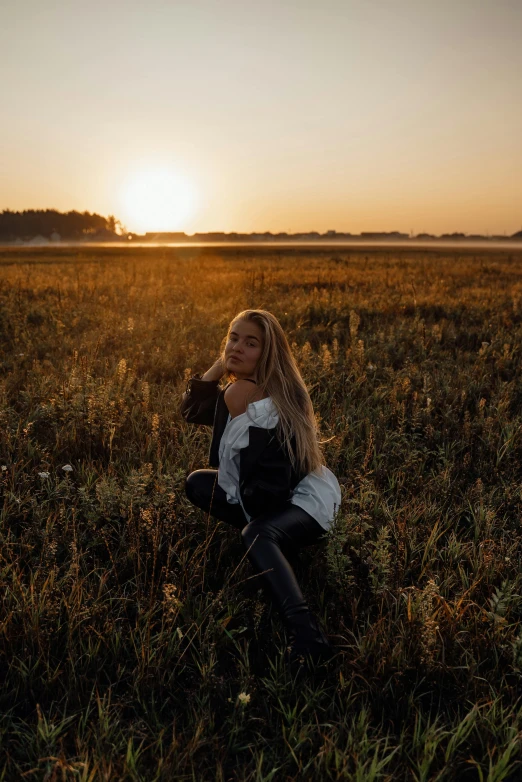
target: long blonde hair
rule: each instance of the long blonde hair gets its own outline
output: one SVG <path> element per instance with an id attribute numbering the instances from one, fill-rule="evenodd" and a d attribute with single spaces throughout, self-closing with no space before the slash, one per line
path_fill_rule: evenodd
<path id="1" fill-rule="evenodd" d="M 293 468 L 298 473 L 303 472 L 307 474 L 319 468 L 324 462 L 323 456 L 318 438 L 319 434 L 317 422 L 308 390 L 303 380 L 283 329 L 276 317 L 267 310 L 247 309 L 235 316 L 231 322 L 222 349 L 222 358 L 224 363 L 225 344 L 234 324 L 240 320 L 254 322 L 263 332 L 263 349 L 256 368 L 258 390 L 271 397 L 279 416 L 278 433 L 280 440 L 287 448 Z M 291 441 L 295 435 L 295 451 Z M 227 372 L 228 376 L 234 376 L 234 372 Z"/>

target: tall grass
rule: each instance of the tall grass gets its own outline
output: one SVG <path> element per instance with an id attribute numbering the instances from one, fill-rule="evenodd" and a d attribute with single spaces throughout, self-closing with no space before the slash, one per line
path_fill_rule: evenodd
<path id="1" fill-rule="evenodd" d="M 521 568 L 522 436 L 520 357 L 522 342 L 522 253 L 389 250 L 187 249 L 19 248 L 0 250 L 0 531 L 1 779 L 96 780 L 454 780 L 516 780 L 521 778 L 522 588 Z M 277 615 L 269 611 L 236 531 L 192 507 L 182 493 L 185 474 L 206 464 L 210 430 L 185 424 L 178 411 L 187 377 L 213 363 L 230 318 L 246 307 L 268 308 L 282 320 L 309 388 L 325 440 L 326 461 L 342 483 L 343 505 L 324 544 L 300 551 L 297 573 L 307 599 L 329 633 L 338 654 L 328 675 L 296 683 L 283 667 L 284 631 Z"/>

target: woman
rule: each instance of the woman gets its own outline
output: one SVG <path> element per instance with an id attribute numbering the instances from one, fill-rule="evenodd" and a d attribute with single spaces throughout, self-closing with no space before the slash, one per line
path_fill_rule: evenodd
<path id="1" fill-rule="evenodd" d="M 341 501 L 339 484 L 332 472 L 325 467 L 317 437 L 317 424 L 308 392 L 295 361 L 282 327 L 274 315 L 267 311 L 249 309 L 238 314 L 230 324 L 224 348 L 219 358 L 202 377 L 193 375 L 182 398 L 181 413 L 188 422 L 214 426 L 208 464 L 214 469 L 198 469 L 186 478 L 185 491 L 190 501 L 213 516 L 240 529 L 249 560 L 262 580 L 262 585 L 277 608 L 291 638 L 286 658 L 292 669 L 308 656 L 315 662 L 331 658 L 332 649 L 325 634 L 307 605 L 287 557 L 298 548 L 316 543 L 324 536 Z M 234 379 L 221 389 L 218 384 L 224 374 Z"/>

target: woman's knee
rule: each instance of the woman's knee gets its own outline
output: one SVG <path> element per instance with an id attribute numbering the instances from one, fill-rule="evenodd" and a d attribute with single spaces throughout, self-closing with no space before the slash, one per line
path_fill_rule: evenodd
<path id="1" fill-rule="evenodd" d="M 185 494 L 192 503 L 194 496 L 195 488 L 197 484 L 197 480 L 196 473 L 194 472 L 186 476 L 184 487 Z"/>
<path id="2" fill-rule="evenodd" d="M 254 541 L 256 536 L 252 534 L 252 524 L 248 523 L 241 531 L 241 537 L 244 548 L 247 550 L 250 548 Z"/>
<path id="3" fill-rule="evenodd" d="M 186 477 L 184 488 L 187 498 L 194 504 L 200 504 L 205 498 L 208 493 L 208 486 L 209 478 L 207 470 L 195 470 Z"/>
<path id="4" fill-rule="evenodd" d="M 273 539 L 272 531 L 268 524 L 264 525 L 260 525 L 250 521 L 241 531 L 242 540 L 244 547 L 248 550 L 253 544 L 262 546 L 264 541 Z"/>

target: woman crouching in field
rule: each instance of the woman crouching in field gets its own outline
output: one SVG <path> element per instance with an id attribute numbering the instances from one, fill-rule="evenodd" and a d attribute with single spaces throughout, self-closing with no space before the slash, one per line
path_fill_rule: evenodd
<path id="1" fill-rule="evenodd" d="M 223 353 L 203 376 L 193 375 L 182 398 L 181 413 L 187 422 L 214 426 L 208 462 L 213 469 L 198 469 L 186 478 L 185 491 L 190 501 L 216 518 L 240 529 L 249 560 L 262 580 L 264 590 L 275 605 L 289 634 L 290 643 L 285 659 L 292 669 L 305 661 L 321 662 L 332 657 L 332 648 L 317 619 L 309 609 L 286 555 L 300 547 L 312 545 L 324 536 L 341 501 L 340 487 L 336 478 L 324 464 L 317 436 L 317 425 L 311 400 L 282 328 L 275 316 L 264 310 L 245 310 L 237 315 L 230 324 Z M 222 389 L 217 383 L 226 374 L 228 382 Z"/>

